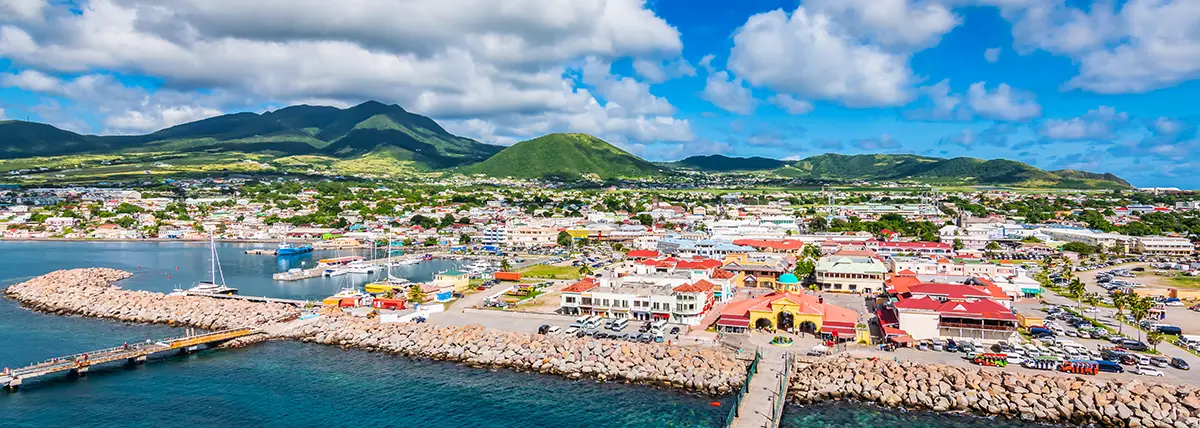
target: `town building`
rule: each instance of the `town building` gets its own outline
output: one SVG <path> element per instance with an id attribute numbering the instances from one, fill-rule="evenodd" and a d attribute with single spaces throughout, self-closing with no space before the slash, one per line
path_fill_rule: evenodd
<path id="1" fill-rule="evenodd" d="M 873 293 L 881 290 L 887 272 L 887 268 L 877 255 L 869 251 L 848 251 L 844 250 L 833 254 L 821 257 L 817 263 L 815 271 L 816 282 L 821 289 L 826 291 L 858 293 Z"/>
<path id="2" fill-rule="evenodd" d="M 718 286 L 705 279 L 692 280 L 689 275 L 637 276 L 616 277 L 611 275 L 598 278 L 586 278 L 563 289 L 560 298 L 560 312 L 574 315 L 597 315 L 610 318 L 642 320 L 665 320 L 669 322 L 697 326 L 715 302 L 714 290 Z"/>
<path id="3" fill-rule="evenodd" d="M 1195 247 L 1193 243 L 1186 238 L 1178 237 L 1152 236 L 1145 236 L 1136 238 L 1136 243 L 1134 247 L 1134 252 L 1147 255 L 1191 256 L 1195 251 Z"/>
<path id="4" fill-rule="evenodd" d="M 723 270 L 736 274 L 735 280 L 739 287 L 755 288 L 760 287 L 777 289 L 777 284 L 782 274 L 789 274 L 795 268 L 796 258 L 789 254 L 765 253 L 742 253 L 727 255 L 724 260 Z"/>
<path id="5" fill-rule="evenodd" d="M 953 254 L 953 249 L 951 244 L 938 242 L 908 242 L 870 240 L 865 242 L 866 248 L 883 257 L 890 257 L 908 255 L 947 256 Z"/>
<path id="6" fill-rule="evenodd" d="M 728 333 L 747 333 L 752 329 L 777 330 L 818 334 L 825 337 L 846 340 L 855 338 L 858 313 L 852 310 L 826 303 L 823 298 L 802 292 L 778 292 L 752 299 L 735 301 L 722 310 L 716 324 L 717 331 Z"/>

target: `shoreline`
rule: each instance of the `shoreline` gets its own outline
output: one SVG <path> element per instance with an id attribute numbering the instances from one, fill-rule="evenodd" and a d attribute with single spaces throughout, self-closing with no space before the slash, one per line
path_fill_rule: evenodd
<path id="1" fill-rule="evenodd" d="M 266 334 L 242 341 L 230 341 L 226 347 L 244 346 L 259 340 L 284 339 L 460 363 L 473 366 L 505 368 L 558 375 L 570 379 L 592 378 L 602 381 L 622 381 L 664 386 L 714 395 L 724 395 L 736 390 L 744 380 L 746 363 L 726 351 L 518 333 L 488 329 L 477 324 L 457 327 L 402 323 L 387 324 L 342 313 L 323 314 L 312 320 L 294 320 L 302 312 L 293 306 L 189 296 L 171 296 L 160 293 L 123 290 L 111 285 L 132 275 L 127 272 L 103 267 L 55 271 L 6 288 L 3 293 L 28 308 L 52 314 L 75 315 L 137 323 L 183 325 L 206 329 L 260 327 Z"/>

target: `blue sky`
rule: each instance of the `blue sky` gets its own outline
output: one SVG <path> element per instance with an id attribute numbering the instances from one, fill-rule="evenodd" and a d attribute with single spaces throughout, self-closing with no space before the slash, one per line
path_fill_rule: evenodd
<path id="1" fill-rule="evenodd" d="M 1185 0 L 1068 1 L 1060 0 L 746 0 L 733 2 L 706 0 L 443 0 L 439 2 L 279 0 L 179 0 L 167 6 L 153 0 L 0 0 L 0 116 L 46 122 L 80 132 L 107 134 L 141 133 L 226 112 L 263 111 L 299 103 L 348 106 L 373 98 L 433 117 L 451 131 L 489 143 L 508 144 L 555 131 L 590 132 L 649 159 L 666 160 L 697 154 L 799 158 L 822 153 L 912 153 L 942 157 L 1012 158 L 1044 168 L 1113 172 L 1140 186 L 1200 187 L 1197 166 L 1200 81 L 1200 2 Z"/>

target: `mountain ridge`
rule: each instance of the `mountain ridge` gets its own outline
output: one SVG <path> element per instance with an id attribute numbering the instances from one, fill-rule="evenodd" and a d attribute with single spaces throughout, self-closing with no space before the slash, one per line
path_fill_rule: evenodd
<path id="1" fill-rule="evenodd" d="M 539 178 L 577 179 L 592 175 L 604 179 L 663 176 L 660 167 L 589 134 L 567 133 L 555 133 L 517 143 L 501 151 L 487 160 L 460 170 L 467 174 L 483 174 L 494 177 Z"/>

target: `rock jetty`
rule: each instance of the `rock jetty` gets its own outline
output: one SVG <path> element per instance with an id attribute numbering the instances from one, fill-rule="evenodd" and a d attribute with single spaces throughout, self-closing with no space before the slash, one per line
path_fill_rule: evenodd
<path id="1" fill-rule="evenodd" d="M 1033 421 L 1121 427 L 1200 427 L 1200 392 L 1195 387 L 1158 384 L 1135 380 L 1129 381 L 1100 377 L 1051 373 L 1031 374 L 1008 371 L 856 358 L 797 360 L 789 393 L 792 400 L 802 404 L 844 399 L 872 402 L 889 406 L 931 410 L 968 412 L 982 415 L 1010 417 Z"/>
<path id="2" fill-rule="evenodd" d="M 728 352 L 712 349 L 622 342 L 499 331 L 477 326 L 451 327 L 409 323 L 382 324 L 376 320 L 336 313 L 323 315 L 315 320 L 298 320 L 284 325 L 275 321 L 292 318 L 300 312 L 292 306 L 190 296 L 170 296 L 159 293 L 123 290 L 111 284 L 131 275 L 119 270 L 94 268 L 57 271 L 10 287 L 4 292 L 10 297 L 34 309 L 51 313 L 88 316 L 143 323 L 170 323 L 209 329 L 259 327 L 276 332 L 275 337 L 400 355 L 458 362 L 475 366 L 499 367 L 579 378 L 652 384 L 713 394 L 727 394 L 739 388 L 744 380 L 747 365 Z M 239 347 L 271 338 L 266 333 L 226 342 L 225 347 Z"/>
<path id="3" fill-rule="evenodd" d="M 104 268 L 87 268 L 57 271 L 8 287 L 5 291 L 6 295 L 33 309 L 49 313 L 95 317 L 131 322 L 181 325 L 213 330 L 258 326 L 300 313 L 296 307 L 276 303 L 268 304 L 194 296 L 173 296 L 155 292 L 123 290 L 112 283 L 132 276 L 129 272 Z"/>
<path id="4" fill-rule="evenodd" d="M 480 326 L 446 327 L 427 324 L 381 324 L 372 320 L 342 315 L 324 316 L 317 322 L 286 332 L 284 336 L 307 342 L 357 348 L 380 352 L 458 362 L 470 365 L 504 367 L 518 370 L 560 375 L 573 379 L 584 378 L 653 384 L 714 394 L 725 394 L 736 390 L 744 380 L 746 365 L 726 352 L 711 349 L 622 342 L 559 336 L 497 331 Z"/>

